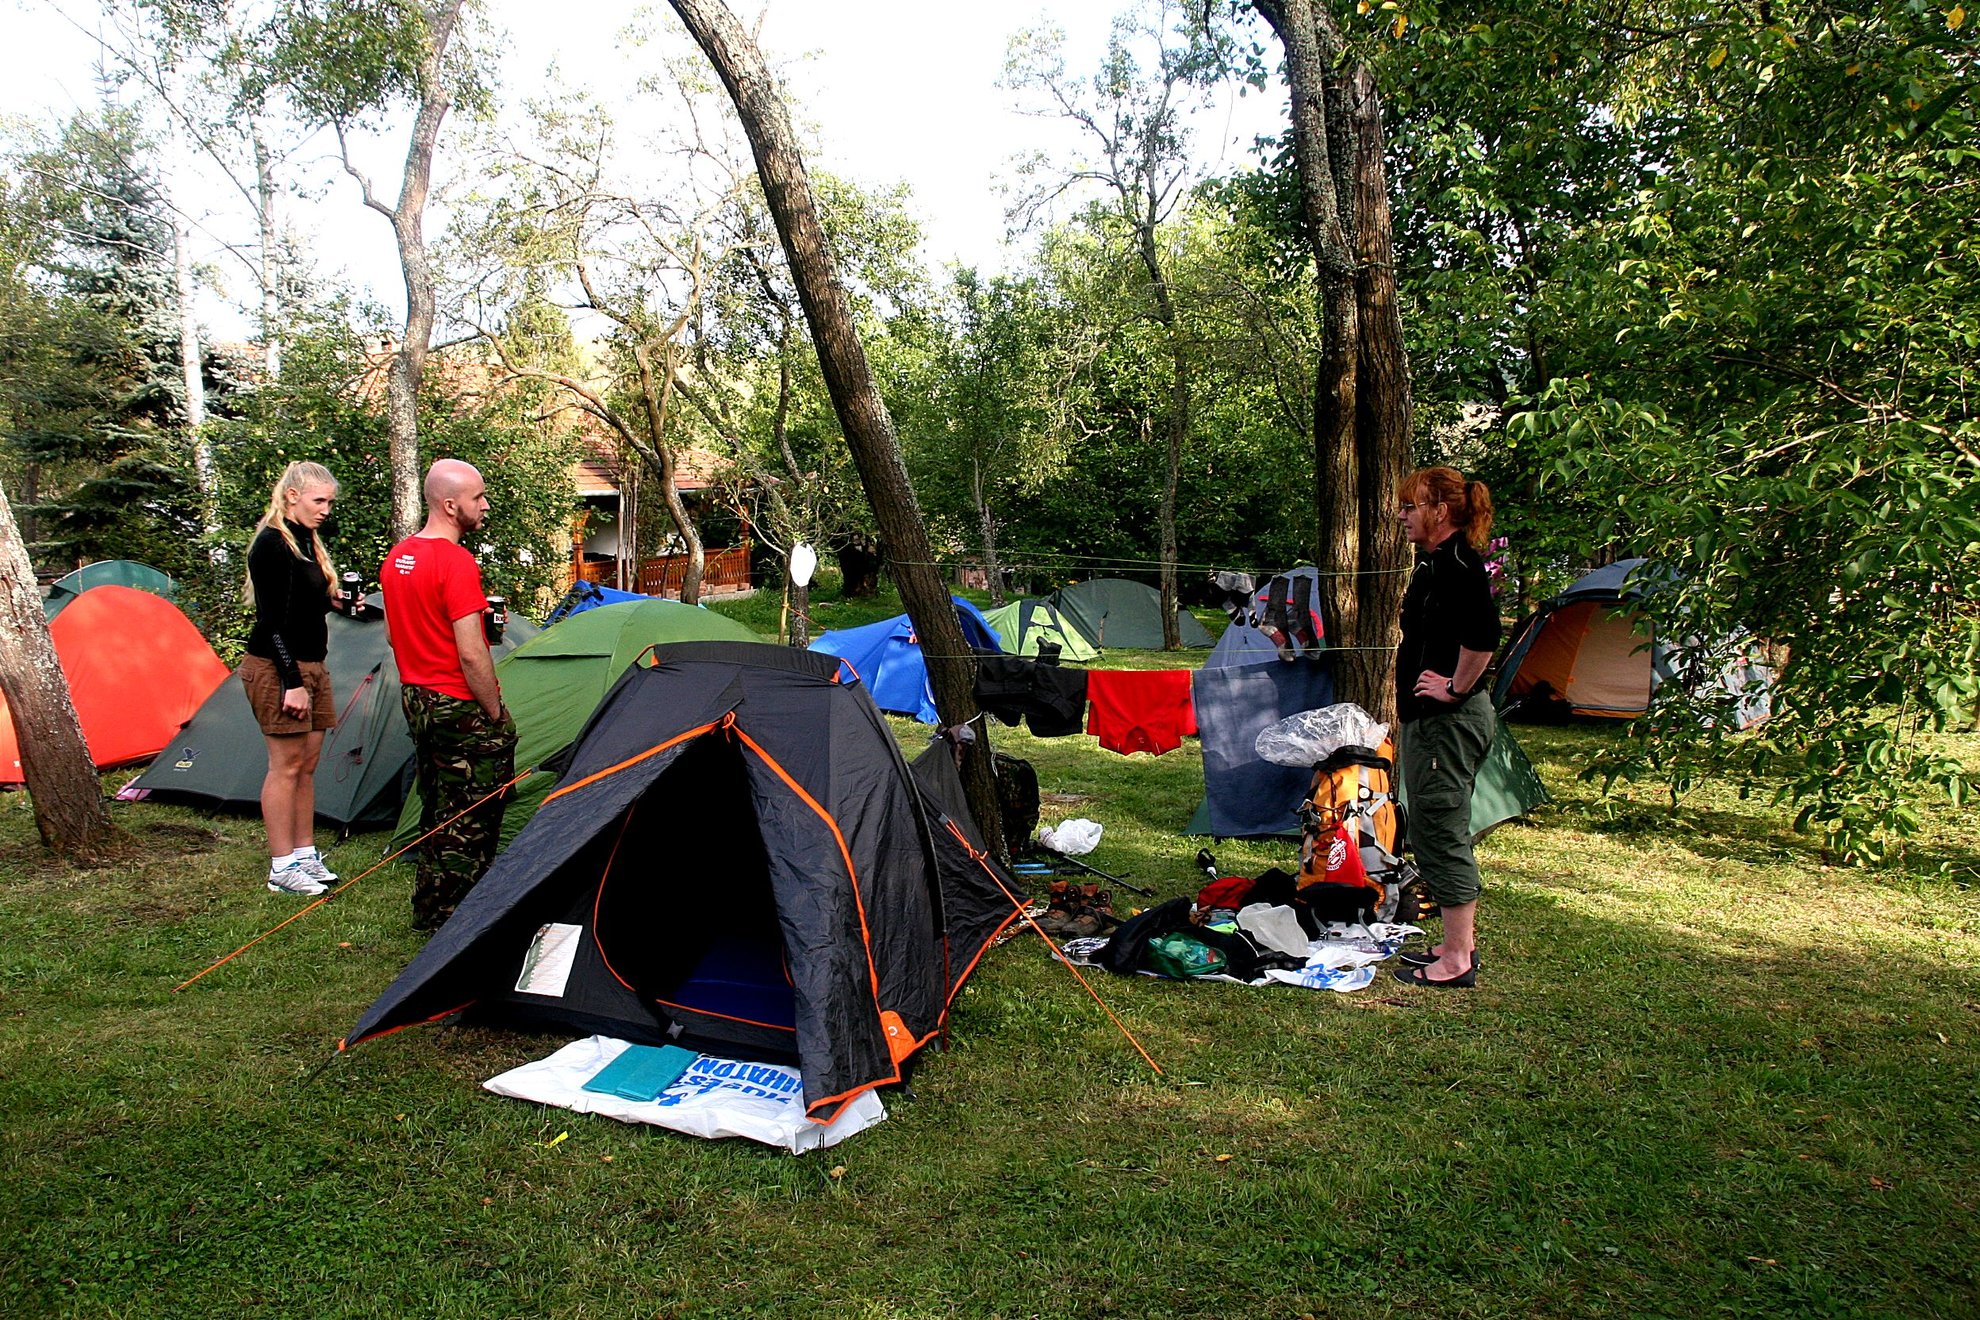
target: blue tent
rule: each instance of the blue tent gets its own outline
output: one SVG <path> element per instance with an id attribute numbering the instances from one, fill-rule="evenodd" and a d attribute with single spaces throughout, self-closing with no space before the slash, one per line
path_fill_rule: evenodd
<path id="1" fill-rule="evenodd" d="M 840 657 L 854 669 L 882 711 L 913 715 L 925 723 L 936 723 L 937 714 L 920 647 L 908 615 L 903 614 L 874 624 L 823 633 L 808 649 Z M 965 637 L 971 648 L 1001 650 L 1000 636 L 971 602 L 952 596 Z"/>

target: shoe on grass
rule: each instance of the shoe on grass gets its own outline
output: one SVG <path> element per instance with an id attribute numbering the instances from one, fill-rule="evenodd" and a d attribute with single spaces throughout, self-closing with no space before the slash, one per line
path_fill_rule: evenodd
<path id="1" fill-rule="evenodd" d="M 300 860 L 295 865 L 310 879 L 325 887 L 335 884 L 339 878 L 337 874 L 329 870 L 319 856 L 312 856 Z"/>
<path id="2" fill-rule="evenodd" d="M 315 896 L 326 892 L 326 886 L 307 874 L 300 863 L 291 863 L 283 867 L 270 869 L 267 879 L 267 889 L 272 892 L 306 896 Z"/>

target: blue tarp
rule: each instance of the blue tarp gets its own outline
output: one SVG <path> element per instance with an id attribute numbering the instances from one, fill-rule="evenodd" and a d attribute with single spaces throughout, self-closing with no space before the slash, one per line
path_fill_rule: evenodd
<path id="1" fill-rule="evenodd" d="M 654 598 L 643 594 L 624 591 L 580 580 L 573 585 L 558 604 L 545 619 L 543 626 L 547 627 L 561 619 L 605 605 Z"/>
<path id="2" fill-rule="evenodd" d="M 1205 802 L 1187 832 L 1233 838 L 1298 832 L 1296 810 L 1310 789 L 1312 769 L 1281 766 L 1258 757 L 1254 743 L 1263 729 L 1288 715 L 1332 705 L 1335 697 L 1328 661 L 1318 657 L 1279 661 L 1275 649 L 1269 655 L 1270 663 L 1237 663 L 1198 670 L 1193 681 L 1193 696 L 1203 759 Z"/>
<path id="3" fill-rule="evenodd" d="M 859 676 L 881 710 L 912 715 L 926 723 L 936 723 L 937 715 L 921 649 L 908 616 L 904 614 L 872 624 L 824 633 L 810 644 L 810 650 L 841 657 Z M 1000 650 L 1000 636 L 971 602 L 952 596 L 967 643 L 973 648 Z"/>

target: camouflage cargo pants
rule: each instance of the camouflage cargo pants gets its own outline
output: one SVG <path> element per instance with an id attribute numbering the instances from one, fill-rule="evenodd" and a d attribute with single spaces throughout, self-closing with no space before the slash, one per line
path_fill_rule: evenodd
<path id="1" fill-rule="evenodd" d="M 415 774 L 422 801 L 420 834 L 440 828 L 417 848 L 413 912 L 415 929 L 432 930 L 444 923 L 490 865 L 497 850 L 507 792 L 494 792 L 513 778 L 517 728 L 505 709 L 500 720 L 491 720 L 475 701 L 464 701 L 423 687 L 407 686 L 401 690 L 402 705 L 415 746 Z"/>

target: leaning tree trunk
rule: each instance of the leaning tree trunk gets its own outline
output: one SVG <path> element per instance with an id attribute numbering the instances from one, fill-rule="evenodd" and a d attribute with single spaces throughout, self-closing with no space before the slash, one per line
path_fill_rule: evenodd
<path id="1" fill-rule="evenodd" d="M 976 720 L 975 667 L 948 591 L 939 572 L 890 417 L 876 387 L 855 328 L 848 299 L 831 257 L 806 171 L 781 98 L 757 48 L 722 0 L 669 0 L 732 96 L 753 151 L 769 210 L 777 226 L 833 404 L 890 557 L 903 602 L 922 642 L 935 703 L 944 725 L 959 726 Z M 1002 832 L 988 739 L 979 735 L 964 751 L 962 775 L 969 804 L 984 839 L 1001 856 Z"/>
<path id="2" fill-rule="evenodd" d="M 98 853 L 116 834 L 49 632 L 31 564 L 4 489 L 0 485 L 0 692 L 5 696 L 14 726 L 23 776 L 41 838 L 47 847 L 66 856 L 86 858 Z"/>
<path id="3" fill-rule="evenodd" d="M 1413 426 L 1412 385 L 1398 302 L 1379 95 L 1371 72 L 1364 65 L 1355 69 L 1350 92 L 1350 115 L 1354 130 L 1354 212 L 1358 262 L 1357 291 L 1359 335 L 1356 443 L 1360 454 L 1359 635 L 1365 649 L 1354 653 L 1357 689 L 1367 698 L 1362 705 L 1378 720 L 1391 723 L 1394 712 L 1394 657 L 1410 552 L 1399 521 L 1392 514 L 1396 493 L 1407 471 Z"/>

